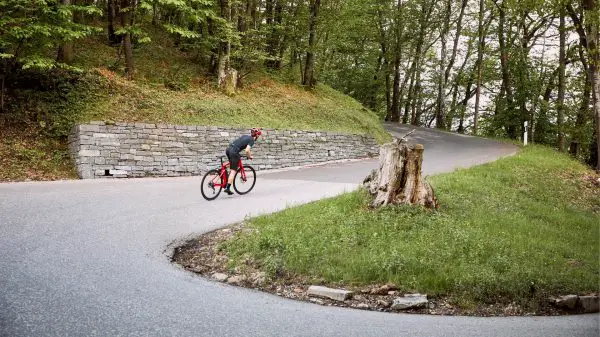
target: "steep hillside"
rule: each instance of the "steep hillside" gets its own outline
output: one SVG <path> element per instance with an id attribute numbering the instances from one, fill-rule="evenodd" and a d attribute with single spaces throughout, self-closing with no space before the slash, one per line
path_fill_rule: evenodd
<path id="1" fill-rule="evenodd" d="M 159 46 L 142 45 L 135 49 L 136 65 L 136 77 L 133 82 L 122 78 L 122 59 L 117 49 L 100 42 L 101 37 L 93 37 L 76 45 L 74 66 L 83 71 L 79 72 L 59 70 L 43 73 L 24 71 L 12 82 L 7 101 L 8 112 L 0 120 L 0 163 L 4 168 L 0 173 L 0 181 L 69 179 L 76 178 L 70 165 L 66 145 L 66 137 L 73 124 L 95 120 L 155 122 L 177 124 L 193 124 L 246 127 L 257 126 L 265 128 L 328 130 L 349 133 L 370 134 L 382 143 L 389 137 L 382 128 L 378 117 L 355 100 L 324 85 L 308 90 L 283 79 L 283 75 L 258 72 L 245 75 L 241 87 L 235 95 L 227 96 L 216 90 L 211 76 L 195 63 L 194 57 L 175 48 L 159 30 L 153 33 L 153 39 Z"/>

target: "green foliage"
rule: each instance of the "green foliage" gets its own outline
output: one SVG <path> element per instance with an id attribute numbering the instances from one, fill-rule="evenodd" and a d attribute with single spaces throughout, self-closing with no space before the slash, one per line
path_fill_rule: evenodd
<path id="1" fill-rule="evenodd" d="M 182 47 L 188 50 L 192 50 L 200 48 L 205 51 L 210 50 L 215 47 L 218 40 L 224 38 L 223 32 L 231 34 L 231 28 L 226 21 L 219 17 L 214 10 L 214 2 L 206 0 L 154 0 L 152 2 L 157 11 L 162 11 L 171 15 L 177 19 L 162 23 L 162 27 L 169 33 L 179 39 Z M 215 30 L 220 33 L 213 37 L 212 42 L 206 41 L 208 37 L 206 33 L 200 32 L 206 29 L 209 21 L 217 26 Z M 147 8 L 152 9 L 152 5 Z M 205 43 L 209 42 L 208 47 Z"/>
<path id="2" fill-rule="evenodd" d="M 175 34 L 183 38 L 189 39 L 193 39 L 200 38 L 202 35 L 196 32 L 183 28 L 182 27 L 170 24 L 163 24 L 164 28 L 170 33 Z"/>
<path id="3" fill-rule="evenodd" d="M 1 0 L 0 5 L 0 48 L 2 63 L 15 62 L 25 68 L 51 69 L 57 65 L 54 59 L 47 56 L 47 52 L 62 43 L 81 39 L 101 30 L 97 28 L 73 22 L 72 18 L 75 13 L 82 13 L 90 15 L 101 15 L 103 11 L 93 6 L 62 5 L 60 1 L 54 0 L 35 0 L 31 1 L 21 0 Z"/>
<path id="4" fill-rule="evenodd" d="M 250 219 L 249 226 L 256 230 L 242 232 L 226 245 L 234 265 L 244 264 L 244 257 L 250 256 L 271 273 L 275 269 L 336 284 L 356 285 L 393 282 L 403 291 L 448 296 L 458 303 L 474 303 L 516 302 L 530 308 L 543 304 L 549 296 L 570 293 L 584 293 L 596 291 L 597 283 L 600 218 L 600 199 L 597 188 L 584 179 L 590 173 L 581 165 L 565 156 L 543 147 L 529 147 L 516 156 L 470 169 L 433 177 L 432 182 L 443 208 L 437 213 L 407 206 L 392 206 L 374 210 L 368 208 L 369 197 L 361 190 L 334 198 L 288 209 L 276 214 Z"/>
<path id="5" fill-rule="evenodd" d="M 12 120 L 8 120 L 12 124 L 23 124 L 34 123 L 42 134 L 55 138 L 66 137 L 69 133 L 81 114 L 87 109 L 92 108 L 95 103 L 101 99 L 99 89 L 103 86 L 99 77 L 91 73 L 74 72 L 69 70 L 55 68 L 43 71 L 38 69 L 26 69 L 20 70 L 12 77 L 7 80 L 10 87 L 9 96 L 5 98 L 5 109 L 11 112 Z"/>

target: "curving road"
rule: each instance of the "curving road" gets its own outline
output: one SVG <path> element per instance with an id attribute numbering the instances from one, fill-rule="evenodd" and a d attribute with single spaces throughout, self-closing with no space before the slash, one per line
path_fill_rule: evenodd
<path id="1" fill-rule="evenodd" d="M 319 306 L 285 299 L 255 291 L 211 282 L 173 266 L 168 259 L 169 244 L 241 220 L 246 216 L 275 211 L 294 204 L 307 202 L 351 190 L 377 163 L 369 160 L 260 174 L 256 189 L 248 196 L 221 197 L 213 202 L 205 202 L 198 191 L 199 177 L 152 179 L 65 181 L 60 182 L 0 184 L 0 336 L 415 336 L 599 336 L 599 315 L 585 315 L 558 317 L 518 317 L 500 318 L 448 317 L 381 313 Z M 426 146 L 424 169 L 426 174 L 442 172 L 491 160 L 515 152 L 514 147 L 481 139 L 419 129 L 412 138 Z M 398 125 L 385 125 L 391 132 L 403 136 L 409 129 Z"/>

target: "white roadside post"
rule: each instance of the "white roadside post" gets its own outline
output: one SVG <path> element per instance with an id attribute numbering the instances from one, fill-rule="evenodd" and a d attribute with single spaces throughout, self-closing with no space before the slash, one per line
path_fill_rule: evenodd
<path id="1" fill-rule="evenodd" d="M 523 141 L 525 146 L 527 145 L 528 141 L 528 123 L 526 120 L 524 123 L 524 132 Z"/>

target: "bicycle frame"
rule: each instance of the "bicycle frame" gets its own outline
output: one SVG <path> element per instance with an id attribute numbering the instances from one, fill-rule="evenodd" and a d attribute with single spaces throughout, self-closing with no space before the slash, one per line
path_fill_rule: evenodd
<path id="1" fill-rule="evenodd" d="M 227 168 L 231 166 L 229 161 L 223 162 L 223 157 L 225 156 L 220 156 L 221 165 L 219 169 L 218 167 L 219 172 L 219 176 L 217 177 L 221 178 L 221 182 L 219 183 L 215 181 L 213 181 L 213 186 L 218 187 L 226 187 L 228 179 L 227 180 L 228 177 Z M 239 162 L 239 166 L 238 170 L 241 174 L 242 179 L 246 182 L 246 175 L 241 158 L 240 158 Z"/>

